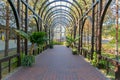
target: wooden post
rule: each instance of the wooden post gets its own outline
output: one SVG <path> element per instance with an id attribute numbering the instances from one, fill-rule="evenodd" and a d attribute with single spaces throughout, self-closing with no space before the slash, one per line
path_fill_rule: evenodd
<path id="1" fill-rule="evenodd" d="M 9 74 L 11 70 L 11 59 L 9 59 L 8 70 Z"/>
<path id="2" fill-rule="evenodd" d="M 94 26 L 95 14 L 94 16 L 95 10 L 94 9 L 96 8 L 92 7 L 92 34 L 91 45 L 92 45 L 91 50 L 91 61 L 93 59 L 94 47 Z M 94 0 L 92 0 L 93 5 L 94 4 Z"/>
<path id="3" fill-rule="evenodd" d="M 17 39 L 17 54 L 19 55 L 18 58 L 18 66 L 22 65 L 21 64 L 20 53 L 20 36 L 18 34 Z M 20 15 L 20 4 L 21 0 L 18 0 L 17 3 L 17 9 L 19 17 L 20 18 L 21 18 Z M 17 29 L 20 30 L 20 23 L 18 27 L 17 25 Z M 20 21 L 21 24 L 21 19 L 19 19 Z"/>
<path id="4" fill-rule="evenodd" d="M 118 23 L 119 19 L 119 15 L 118 11 L 119 9 L 118 0 L 116 0 L 116 44 L 115 49 L 116 59 L 119 60 L 118 57 L 119 52 L 117 51 L 119 50 L 118 47 L 118 30 L 119 26 L 118 28 L 119 24 L 119 21 Z"/>
<path id="5" fill-rule="evenodd" d="M 80 37 L 80 33 L 81 27 L 81 21 L 79 19 L 79 37 Z M 79 54 L 80 52 L 80 38 L 79 39 L 78 50 Z"/>
<path id="6" fill-rule="evenodd" d="M 25 31 L 27 34 L 28 26 L 28 6 L 26 6 L 25 11 Z M 25 39 L 25 53 L 27 56 L 28 52 L 28 41 L 29 40 Z M 28 3 L 28 0 L 26 0 L 26 3 Z"/>
<path id="7" fill-rule="evenodd" d="M 115 80 L 120 80 L 120 64 L 117 63 L 116 69 L 115 72 Z"/>
<path id="8" fill-rule="evenodd" d="M 2 79 L 2 66 L 0 61 L 0 80 Z"/>

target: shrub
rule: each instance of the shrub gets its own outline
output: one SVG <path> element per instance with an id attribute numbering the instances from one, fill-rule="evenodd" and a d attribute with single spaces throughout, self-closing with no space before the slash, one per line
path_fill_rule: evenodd
<path id="1" fill-rule="evenodd" d="M 93 60 L 91 61 L 92 65 L 96 67 L 97 65 L 97 53 L 95 51 L 93 55 Z"/>
<path id="2" fill-rule="evenodd" d="M 106 67 L 106 61 L 104 60 L 100 60 L 97 65 L 98 68 L 101 69 L 105 69 Z"/>
<path id="3" fill-rule="evenodd" d="M 21 65 L 24 66 L 29 67 L 33 65 L 34 62 L 35 64 L 35 57 L 32 55 L 24 55 L 21 60 Z"/>
<path id="4" fill-rule="evenodd" d="M 77 49 L 75 48 L 72 49 L 72 54 L 75 55 L 77 55 Z"/>
<path id="5" fill-rule="evenodd" d="M 50 47 L 52 50 L 53 46 L 53 42 L 51 41 L 49 45 L 49 49 Z"/>

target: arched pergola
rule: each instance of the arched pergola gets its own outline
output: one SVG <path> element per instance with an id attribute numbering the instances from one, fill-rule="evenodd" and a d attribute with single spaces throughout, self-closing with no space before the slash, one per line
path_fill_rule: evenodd
<path id="1" fill-rule="evenodd" d="M 17 29 L 20 30 L 21 26 L 21 21 L 24 19 L 21 19 L 22 11 L 21 6 L 24 5 L 24 6 L 23 10 L 25 14 L 23 15 L 25 19 L 24 22 L 25 22 L 24 26 L 25 26 L 24 30 L 27 34 L 28 28 L 29 16 L 32 15 L 31 18 L 34 18 L 37 25 L 36 28 L 39 33 L 39 31 L 43 31 L 47 32 L 47 36 L 49 36 L 49 40 L 54 36 L 50 35 L 53 34 L 52 30 L 56 28 L 59 24 L 60 25 L 64 26 L 65 30 L 70 28 L 71 29 L 69 34 L 71 34 L 71 37 L 75 39 L 78 34 L 80 36 L 79 41 L 77 41 L 74 43 L 74 47 L 78 47 L 77 48 L 79 54 L 84 54 L 85 49 L 83 47 L 83 32 L 85 29 L 85 24 L 87 21 L 88 19 L 91 24 L 91 48 L 89 52 L 90 54 L 90 60 L 93 60 L 93 54 L 95 51 L 98 55 L 98 59 L 101 58 L 102 40 L 102 34 L 103 22 L 108 8 L 113 0 L 105 0 L 107 1 L 99 0 L 90 0 L 92 1 L 86 0 L 35 0 L 35 2 L 31 7 L 28 0 L 15 0 L 15 4 L 13 1 L 14 0 L 7 0 L 9 3 L 15 17 Z M 17 36 L 17 54 L 20 55 L 20 36 Z M 28 42 L 25 38 L 25 53 L 27 56 L 28 50 L 27 44 L 28 46 Z M 49 42 L 45 44 L 48 45 L 49 45 L 50 41 Z M 20 60 L 20 56 L 18 56 L 19 62 Z M 96 29 L 97 27 L 97 31 Z"/>

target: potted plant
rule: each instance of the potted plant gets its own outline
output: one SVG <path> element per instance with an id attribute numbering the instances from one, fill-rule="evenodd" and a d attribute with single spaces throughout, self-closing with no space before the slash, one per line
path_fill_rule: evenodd
<path id="1" fill-rule="evenodd" d="M 69 46 L 73 48 L 74 47 L 74 43 L 79 40 L 80 37 L 79 36 L 75 38 L 75 39 L 69 36 L 67 36 L 66 39 L 66 46 L 69 47 Z"/>
<path id="2" fill-rule="evenodd" d="M 35 43 L 39 45 L 37 46 L 44 44 L 45 40 L 45 37 L 46 33 L 44 32 L 34 32 L 30 34 L 25 33 L 24 31 L 18 30 L 15 29 L 15 32 L 23 38 L 28 40 L 32 43 L 31 46 L 30 51 L 28 55 L 24 55 L 22 56 L 21 65 L 24 66 L 32 66 L 35 61 L 35 58 L 32 53 L 33 53 L 34 45 Z"/>
<path id="3" fill-rule="evenodd" d="M 53 49 L 53 42 L 51 41 L 49 45 L 49 48 L 52 49 Z"/>
<path id="4" fill-rule="evenodd" d="M 77 55 L 78 53 L 76 52 L 78 52 L 76 48 L 72 48 L 72 53 L 73 55 Z"/>

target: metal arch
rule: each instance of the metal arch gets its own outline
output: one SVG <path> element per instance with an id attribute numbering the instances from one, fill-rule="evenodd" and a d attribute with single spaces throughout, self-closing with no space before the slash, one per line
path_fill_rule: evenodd
<path id="1" fill-rule="evenodd" d="M 66 22 L 67 20 L 69 24 L 70 23 L 72 26 L 73 22 L 72 23 L 66 18 L 65 17 Z M 53 19 L 53 22 L 57 21 L 58 17 L 57 17 Z"/>
<path id="2" fill-rule="evenodd" d="M 53 27 L 51 26 L 57 23 L 62 24 L 68 26 L 66 25 L 71 25 L 63 21 L 59 22 L 60 21 L 56 21 L 56 22 L 51 24 L 50 27 Z"/>
<path id="3" fill-rule="evenodd" d="M 55 19 L 61 19 L 61 18 L 66 20 L 73 23 L 71 24 L 73 24 L 75 23 L 64 16 L 62 17 L 60 17 L 56 16 L 53 20 L 50 21 L 53 21 Z M 49 22 L 49 21 L 48 20 L 48 22 Z"/>
<path id="4" fill-rule="evenodd" d="M 68 21 L 65 22 L 71 25 L 74 25 Z M 55 23 L 55 19 L 56 20 L 55 18 L 53 23 L 49 24 L 52 25 L 54 23 Z M 57 22 L 64 22 L 60 20 L 58 21 L 56 21 Z"/>
<path id="5" fill-rule="evenodd" d="M 43 7 L 48 1 L 49 0 L 44 1 L 44 2 L 40 8 L 38 14 L 40 14 Z M 83 14 L 82 9 L 78 2 L 75 0 L 72 1 L 75 2 L 81 11 L 82 16 Z M 60 1 L 61 0 L 59 0 L 59 1 Z M 62 1 L 63 1 L 64 0 L 62 0 Z"/>
<path id="6" fill-rule="evenodd" d="M 69 25 L 71 25 L 63 21 L 60 22 L 58 21 L 55 22 L 50 25 L 53 25 L 57 23 L 62 24 L 62 23 L 66 25 L 66 26 Z"/>
<path id="7" fill-rule="evenodd" d="M 83 38 L 82 40 L 83 36 L 83 33 L 84 25 L 87 19 L 89 19 L 90 23 L 92 19 L 91 16 L 88 16 L 84 18 L 82 23 L 81 32 L 80 30 L 81 34 L 81 38 L 80 43 L 84 42 L 83 41 Z M 82 47 L 82 44 L 79 46 Z M 92 23 L 91 22 L 91 24 L 92 24 Z"/>
<path id="8" fill-rule="evenodd" d="M 10 0 L 8 0 L 9 3 L 13 11 L 15 17 L 16 23 L 16 25 L 19 29 L 20 25 L 20 20 L 19 15 L 12 1 Z"/>
<path id="9" fill-rule="evenodd" d="M 57 27 L 56 26 L 60 23 L 55 24 L 52 28 L 53 28 L 53 30 L 57 29 Z M 63 24 L 63 26 L 62 26 L 65 30 L 66 33 L 66 27 L 64 26 L 67 26 Z"/>
<path id="10" fill-rule="evenodd" d="M 61 24 L 67 26 L 67 24 L 66 23 L 56 22 L 58 23 L 54 23 L 50 28 L 55 28 L 56 25 Z M 64 27 L 66 31 L 67 28 L 68 27 Z"/>
<path id="11" fill-rule="evenodd" d="M 62 14 L 61 12 L 60 14 L 55 14 L 48 17 L 49 20 L 51 18 L 52 19 L 53 17 L 59 16 L 61 17 L 64 16 L 70 19 L 71 21 L 75 22 L 76 21 L 71 18 L 72 17 L 66 14 Z M 62 14 L 62 15 L 61 14 Z"/>
<path id="12" fill-rule="evenodd" d="M 56 25 L 61 24 L 67 26 L 68 26 L 68 24 L 64 22 L 60 23 L 62 22 L 57 22 L 53 24 L 52 23 L 51 28 L 55 28 Z M 64 28 L 66 28 L 65 26 Z"/>
<path id="13" fill-rule="evenodd" d="M 71 27 L 73 25 L 63 21 L 57 21 L 55 22 L 50 25 L 50 27 L 57 23 L 61 23 L 62 24 L 63 22 L 66 26 Z"/>
<path id="14" fill-rule="evenodd" d="M 46 19 L 48 19 L 53 16 L 59 14 L 59 15 L 63 14 L 68 16 L 71 17 L 75 22 L 76 20 L 73 15 L 68 14 L 70 13 L 65 12 L 63 13 L 57 12 L 54 14 L 49 15 Z"/>
<path id="15" fill-rule="evenodd" d="M 113 0 L 109 0 L 108 2 L 107 0 L 107 4 L 106 2 L 105 7 L 102 14 L 100 22 L 102 23 L 100 24 L 103 24 L 103 21 L 106 13 L 109 6 L 112 1 Z M 102 27 L 102 25 L 100 26 Z"/>
<path id="16" fill-rule="evenodd" d="M 84 27 L 84 25 L 87 19 L 89 19 L 89 20 L 92 25 L 92 21 L 93 21 L 91 16 L 86 16 L 83 20 L 83 24 L 81 29 L 81 33 L 83 31 Z"/>
<path id="17" fill-rule="evenodd" d="M 73 19 L 72 20 L 69 16 L 68 18 L 66 15 L 61 16 L 57 15 L 55 16 L 51 18 L 51 16 L 48 20 L 47 18 L 47 21 L 51 20 L 51 22 L 54 18 L 58 17 L 58 19 L 65 18 L 69 20 L 70 21 L 74 22 Z"/>
<path id="18" fill-rule="evenodd" d="M 76 17 L 77 17 L 77 16 L 74 10 L 71 8 L 67 6 L 63 5 L 58 5 L 54 6 L 48 9 L 46 13 L 45 12 L 45 16 L 53 9 L 57 7 L 63 7 L 67 8 L 74 13 Z M 63 8 L 62 10 L 64 10 Z M 66 11 L 67 11 L 67 10 L 66 9 Z"/>
<path id="19" fill-rule="evenodd" d="M 30 17 L 29 15 L 29 19 L 34 18 L 37 25 L 37 29 L 39 32 L 39 25 L 37 17 L 35 15 L 31 15 Z"/>
<path id="20" fill-rule="evenodd" d="M 60 24 L 61 24 L 68 26 L 68 24 L 64 22 L 57 22 L 53 24 L 54 25 L 50 27 L 53 28 L 55 27 L 55 25 Z M 66 31 L 67 28 L 68 27 L 64 27 Z M 63 23 L 64 23 L 65 24 L 63 24 Z"/>
<path id="21" fill-rule="evenodd" d="M 76 18 L 73 14 L 66 10 L 60 9 L 58 9 L 53 11 L 49 13 L 48 13 L 44 16 L 43 20 L 46 20 L 46 17 L 50 15 L 60 11 L 68 13 L 76 19 L 77 17 Z M 76 15 L 75 12 L 74 14 Z M 48 14 L 48 15 L 47 16 L 47 14 Z"/>
<path id="22" fill-rule="evenodd" d="M 64 18 L 59 17 L 60 18 L 62 19 L 58 19 L 58 17 L 55 18 L 54 18 L 52 22 L 54 23 L 55 22 L 60 21 L 61 22 L 62 21 L 63 22 L 62 18 L 63 19 L 64 19 L 64 23 L 66 19 L 66 22 L 71 24 L 72 26 L 73 22 L 72 24 L 71 22 L 68 18 L 64 17 L 66 18 L 62 17 Z"/>
<path id="23" fill-rule="evenodd" d="M 20 9 L 19 11 L 20 8 L 19 8 L 18 9 L 18 13 L 12 1 L 11 0 L 7 0 L 9 3 L 13 11 L 13 13 L 15 17 L 16 24 L 18 31 L 20 28 L 20 20 L 19 13 Z M 20 54 L 20 36 L 17 36 L 17 54 Z M 20 65 L 20 56 L 18 56 L 18 65 Z M 19 7 L 20 6 L 20 0 L 18 0 L 18 5 L 17 6 Z M 1 80 L 1 75 L 0 78 Z"/>
<path id="24" fill-rule="evenodd" d="M 46 13 L 44 17 L 46 18 L 46 17 L 50 11 L 51 10 L 57 7 L 60 7 L 62 5 L 56 5 L 58 6 L 51 7 Z M 74 10 L 70 8 L 67 6 L 63 6 L 61 7 L 65 7 L 71 10 L 72 12 L 76 17 L 77 19 L 77 16 Z M 59 10 L 63 10 L 67 12 L 69 12 L 69 11 L 62 9 L 57 9 Z M 51 13 L 55 11 L 58 11 L 56 10 L 52 11 Z M 71 13 L 70 12 L 70 14 L 71 14 Z"/>
<path id="25" fill-rule="evenodd" d="M 76 11 L 77 10 L 79 17 L 80 15 L 79 9 L 76 7 L 77 6 L 72 3 L 68 1 L 60 0 L 56 0 L 58 1 L 53 1 L 48 3 L 48 4 L 44 6 L 44 10 L 43 8 L 42 11 L 40 9 L 41 14 L 39 13 L 40 16 L 42 16 L 47 7 L 51 4 L 57 2 L 62 1 L 70 4 L 75 7 Z"/>
<path id="26" fill-rule="evenodd" d="M 29 5 L 23 0 L 21 0 L 22 3 L 29 8 L 30 11 L 35 15 L 42 21 L 42 18 L 37 14 L 35 12 L 30 6 L 31 5 Z"/>

